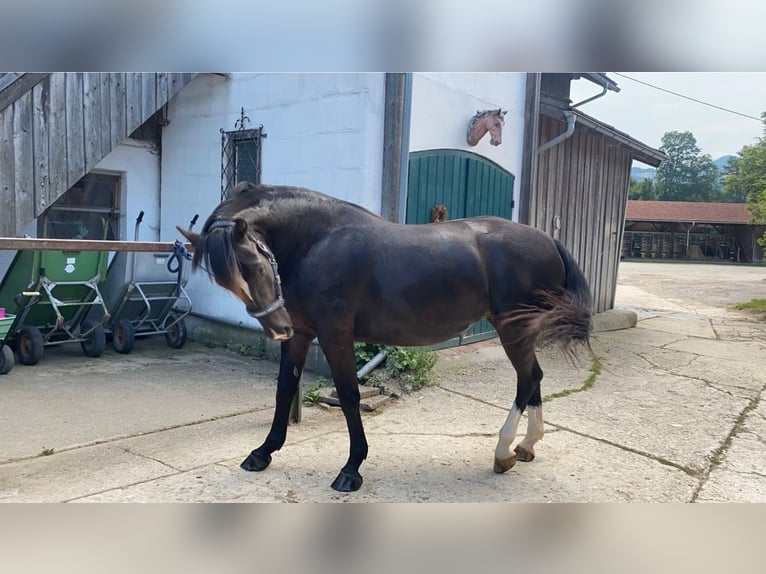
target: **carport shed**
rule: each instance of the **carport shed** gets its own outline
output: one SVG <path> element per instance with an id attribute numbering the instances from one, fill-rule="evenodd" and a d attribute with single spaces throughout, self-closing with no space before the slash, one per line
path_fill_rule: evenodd
<path id="1" fill-rule="evenodd" d="M 674 202 L 670 201 L 642 201 L 630 200 L 627 207 L 625 229 L 621 252 L 622 258 L 686 260 L 724 260 L 759 263 L 763 261 L 763 251 L 756 240 L 763 235 L 766 226 L 753 224 L 745 203 Z"/>

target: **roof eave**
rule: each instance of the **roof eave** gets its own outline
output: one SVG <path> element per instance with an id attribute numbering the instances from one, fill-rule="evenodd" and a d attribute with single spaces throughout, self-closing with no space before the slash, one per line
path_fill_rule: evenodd
<path id="1" fill-rule="evenodd" d="M 616 141 L 629 149 L 634 159 L 653 167 L 657 167 L 667 156 L 660 150 L 651 147 L 612 126 L 594 118 L 578 110 L 571 110 L 577 117 L 576 124 L 606 136 Z M 564 110 L 553 102 L 546 98 L 541 98 L 540 107 L 540 113 L 565 123 Z"/>

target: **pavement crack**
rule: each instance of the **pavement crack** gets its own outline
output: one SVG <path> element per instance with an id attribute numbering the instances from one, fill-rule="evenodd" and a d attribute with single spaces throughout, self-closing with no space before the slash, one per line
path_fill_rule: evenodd
<path id="1" fill-rule="evenodd" d="M 766 385 L 764 385 L 759 393 L 744 407 L 724 441 L 714 452 L 707 467 L 701 475 L 700 480 L 691 497 L 690 502 L 696 502 L 699 497 L 701 491 L 714 469 L 720 466 L 729 449 L 734 439 L 743 428 L 750 413 L 756 409 L 760 402 L 761 396 L 766 390 Z"/>
<path id="2" fill-rule="evenodd" d="M 562 398 L 569 395 L 585 391 L 591 388 L 594 384 L 597 378 L 601 373 L 602 367 L 601 363 L 596 359 L 594 359 L 591 364 L 589 374 L 580 387 L 567 389 L 547 395 L 542 398 L 542 402 L 545 403 L 557 398 Z"/>
<path id="3" fill-rule="evenodd" d="M 683 373 L 663 367 L 655 363 L 641 353 L 633 352 L 633 354 L 639 357 L 650 365 L 663 373 L 683 378 L 701 382 L 708 387 L 721 393 L 733 397 L 738 396 L 728 390 L 719 387 L 712 381 L 699 377 Z M 685 368 L 690 366 L 693 362 L 699 358 L 699 355 L 693 355 L 692 359 L 687 364 L 678 366 L 678 368 Z"/>
<path id="4" fill-rule="evenodd" d="M 183 471 L 157 458 L 138 452 L 131 450 L 131 448 L 127 446 L 119 446 L 118 448 L 124 452 L 128 454 L 156 462 L 175 471 L 179 473 Z"/>
<path id="5" fill-rule="evenodd" d="M 131 487 L 152 482 L 161 479 L 177 475 L 177 472 L 160 475 L 156 475 L 146 479 L 122 485 L 80 495 L 67 499 L 61 500 L 60 502 L 65 503 L 74 502 L 110 492 L 114 491 L 125 490 Z"/>
<path id="6" fill-rule="evenodd" d="M 685 341 L 689 339 L 689 337 L 683 337 L 666 343 L 656 348 L 659 348 L 665 350 L 675 350 L 673 349 L 667 349 L 668 346 L 679 342 Z"/>
<path id="7" fill-rule="evenodd" d="M 617 443 L 613 441 L 592 435 L 558 424 L 545 420 L 545 424 L 552 426 L 563 431 L 570 432 L 576 435 L 596 441 L 652 460 L 665 466 L 669 466 L 682 471 L 688 475 L 693 477 L 699 475 L 699 471 L 694 469 L 672 461 L 652 453 Z"/>
<path id="8" fill-rule="evenodd" d="M 738 470 L 732 470 L 732 472 L 734 472 L 738 474 L 747 475 L 753 475 L 762 478 L 766 478 L 766 473 L 760 472 L 753 470 L 748 471 Z"/>
<path id="9" fill-rule="evenodd" d="M 498 432 L 475 432 L 455 433 L 433 432 L 389 432 L 385 431 L 379 432 L 374 432 L 366 433 L 370 436 L 409 436 L 432 437 L 468 438 L 479 438 L 496 437 Z"/>
<path id="10" fill-rule="evenodd" d="M 439 384 L 438 388 L 446 392 L 451 393 L 476 402 L 498 409 L 503 411 L 507 413 L 510 407 L 504 407 L 474 396 L 440 385 Z"/>
<path id="11" fill-rule="evenodd" d="M 192 427 L 208 423 L 272 409 L 274 407 L 259 407 L 256 408 L 229 414 L 215 416 L 187 423 L 182 423 L 131 434 L 118 435 L 107 438 L 61 448 L 56 448 L 54 453 L 48 456 L 55 456 L 64 453 L 136 438 L 154 435 L 167 431 Z M 24 456 L 0 460 L 0 466 L 32 460 L 40 457 L 39 453 L 34 455 Z"/>
<path id="12" fill-rule="evenodd" d="M 594 358 L 591 364 L 588 376 L 579 387 L 568 388 L 542 397 L 542 402 L 545 403 L 558 398 L 562 398 L 573 394 L 585 391 L 591 388 L 600 374 L 603 367 L 600 361 Z M 459 391 L 454 390 L 441 385 L 438 385 L 440 389 L 477 402 L 493 407 L 501 409 L 507 412 L 509 408 L 501 407 L 495 404 Z"/>
<path id="13" fill-rule="evenodd" d="M 714 334 L 716 340 L 720 340 L 721 338 L 718 333 L 711 318 L 706 319 L 708 320 L 710 327 Z"/>

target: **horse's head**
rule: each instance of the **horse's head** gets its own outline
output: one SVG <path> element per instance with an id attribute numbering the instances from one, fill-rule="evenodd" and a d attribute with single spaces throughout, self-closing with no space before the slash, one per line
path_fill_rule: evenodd
<path id="1" fill-rule="evenodd" d="M 247 222 L 240 217 L 232 220 L 216 219 L 209 220 L 200 234 L 176 227 L 194 248 L 193 268 L 197 268 L 204 260 L 204 269 L 219 285 L 229 290 L 243 302 L 249 315 L 259 320 L 268 336 L 277 340 L 288 340 L 293 334 L 291 318 L 285 308 L 276 259 L 266 243 L 255 233 L 249 230 Z"/>
<path id="2" fill-rule="evenodd" d="M 497 146 L 502 143 L 502 129 L 504 125 L 504 116 L 508 111 L 503 112 L 501 109 L 497 109 L 487 116 L 487 127 L 490 134 L 490 145 Z"/>

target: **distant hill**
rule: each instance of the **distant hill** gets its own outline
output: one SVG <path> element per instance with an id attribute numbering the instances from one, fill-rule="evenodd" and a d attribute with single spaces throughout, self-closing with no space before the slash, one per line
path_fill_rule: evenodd
<path id="1" fill-rule="evenodd" d="M 724 155 L 715 160 L 714 159 L 714 163 L 722 173 L 725 169 L 730 159 L 736 157 L 733 155 Z"/>
<path id="2" fill-rule="evenodd" d="M 650 167 L 646 168 L 636 167 L 631 167 L 631 179 L 641 180 L 646 179 L 654 180 L 656 169 Z"/>
<path id="3" fill-rule="evenodd" d="M 646 167 L 634 167 L 631 168 L 631 178 L 639 180 L 646 179 L 654 180 L 656 171 L 656 168 Z M 714 160 L 714 163 L 722 174 L 731 158 L 736 157 L 733 155 L 724 155 Z"/>

